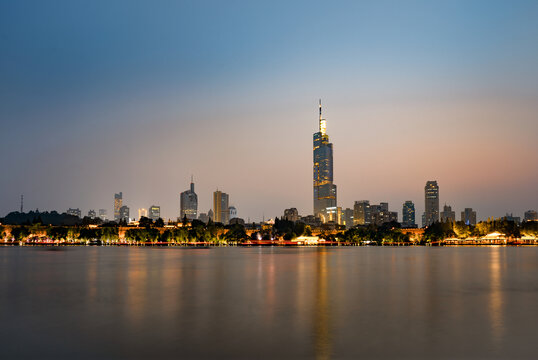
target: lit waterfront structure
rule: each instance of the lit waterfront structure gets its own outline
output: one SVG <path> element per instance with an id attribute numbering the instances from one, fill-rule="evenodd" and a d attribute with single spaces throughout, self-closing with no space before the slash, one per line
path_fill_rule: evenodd
<path id="1" fill-rule="evenodd" d="M 107 220 L 107 213 L 106 209 L 99 209 L 98 213 L 99 215 L 99 217 L 103 222 Z"/>
<path id="2" fill-rule="evenodd" d="M 455 222 L 456 217 L 455 212 L 454 210 L 453 212 L 451 206 L 445 204 L 443 208 L 443 210 L 440 214 L 441 222 Z"/>
<path id="3" fill-rule="evenodd" d="M 354 225 L 365 225 L 370 224 L 371 218 L 370 204 L 369 200 L 362 200 L 360 201 L 355 201 L 354 206 Z"/>
<path id="4" fill-rule="evenodd" d="M 74 208 L 70 208 L 65 212 L 69 215 L 76 216 L 80 218 L 81 216 L 81 210 L 78 208 L 72 209 Z"/>
<path id="5" fill-rule="evenodd" d="M 295 222 L 299 220 L 299 217 L 298 210 L 295 208 L 284 209 L 284 214 L 283 219 L 286 220 Z"/>
<path id="6" fill-rule="evenodd" d="M 130 210 L 127 206 L 124 205 L 120 208 L 119 215 L 120 213 L 119 220 L 123 220 L 127 222 L 129 222 Z"/>
<path id="7" fill-rule="evenodd" d="M 425 215 L 424 222 L 423 226 L 428 226 L 434 223 L 439 221 L 439 187 L 436 181 L 427 181 L 425 187 Z"/>
<path id="8" fill-rule="evenodd" d="M 337 222 L 337 187 L 333 183 L 333 145 L 329 141 L 329 137 L 326 133 L 326 120 L 322 118 L 322 108 L 320 99 L 319 106 L 319 131 L 313 134 L 313 198 L 314 216 L 319 217 L 323 223 L 331 221 Z"/>
<path id="9" fill-rule="evenodd" d="M 97 217 L 97 214 L 95 210 L 90 210 L 89 209 L 88 214 L 87 216 L 91 219 L 93 219 Z"/>
<path id="10" fill-rule="evenodd" d="M 405 201 L 402 208 L 402 226 L 406 228 L 412 228 L 416 227 L 415 216 L 415 207 L 413 202 L 411 201 Z"/>
<path id="11" fill-rule="evenodd" d="M 180 194 L 180 219 L 186 218 L 190 220 L 197 219 L 198 200 L 197 195 L 194 190 L 194 183 L 192 177 L 191 178 L 190 189 L 185 191 Z"/>
<path id="12" fill-rule="evenodd" d="M 218 222 L 222 223 L 226 225 L 229 221 L 229 195 L 218 190 L 216 190 L 213 195 L 213 212 L 214 222 Z"/>
<path id="13" fill-rule="evenodd" d="M 142 217 L 148 217 L 148 213 L 147 209 L 143 208 L 139 208 L 138 211 L 138 217 L 139 221 Z"/>
<path id="14" fill-rule="evenodd" d="M 533 210 L 527 210 L 529 211 L 525 211 L 524 216 L 524 221 L 537 221 L 538 219 L 538 215 L 537 211 Z"/>
<path id="15" fill-rule="evenodd" d="M 159 220 L 157 219 L 161 218 L 161 211 L 160 206 L 153 205 L 149 207 L 148 213 L 148 217 L 154 221 Z"/>
<path id="16" fill-rule="evenodd" d="M 472 208 L 465 208 L 464 211 L 461 212 L 461 221 L 463 222 L 467 225 L 476 225 L 477 219 L 476 211 L 473 211 Z"/>
<path id="17" fill-rule="evenodd" d="M 346 229 L 348 229 L 354 226 L 354 210 L 350 208 L 347 208 L 343 210 L 343 225 L 345 225 Z"/>
<path id="18" fill-rule="evenodd" d="M 116 222 L 120 220 L 120 209 L 123 205 L 123 203 L 122 192 L 121 192 L 114 195 L 114 219 Z"/>

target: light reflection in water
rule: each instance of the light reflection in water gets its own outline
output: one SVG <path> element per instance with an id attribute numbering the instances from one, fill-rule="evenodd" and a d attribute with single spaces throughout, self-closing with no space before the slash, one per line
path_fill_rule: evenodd
<path id="1" fill-rule="evenodd" d="M 491 323 L 491 329 L 493 341 L 497 347 L 501 347 L 501 343 L 504 333 L 503 306 L 503 297 L 501 279 L 501 251 L 504 250 L 500 247 L 495 247 L 490 249 L 490 260 L 489 264 L 490 282 L 489 307 L 489 315 Z"/>
<path id="2" fill-rule="evenodd" d="M 330 312 L 328 294 L 328 273 L 329 269 L 327 265 L 327 251 L 324 249 L 320 249 L 317 253 L 317 268 L 316 275 L 317 282 L 316 295 L 316 299 L 314 311 L 315 321 L 315 354 L 317 359 L 329 359 L 331 354 Z"/>

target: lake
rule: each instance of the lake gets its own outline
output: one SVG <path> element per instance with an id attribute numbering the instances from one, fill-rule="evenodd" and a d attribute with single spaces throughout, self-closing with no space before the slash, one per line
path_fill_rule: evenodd
<path id="1" fill-rule="evenodd" d="M 229 247 L 203 249 L 132 247 L 63 247 L 54 252 L 42 247 L 0 247 L 0 354 L 1 359 L 146 358 L 179 359 L 224 357 L 244 359 L 377 358 L 537 358 L 538 352 L 538 247 L 321 247 L 317 248 Z"/>

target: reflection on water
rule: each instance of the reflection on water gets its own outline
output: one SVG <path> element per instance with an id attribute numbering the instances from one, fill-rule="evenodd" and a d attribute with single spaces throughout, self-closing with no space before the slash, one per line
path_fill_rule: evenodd
<path id="1" fill-rule="evenodd" d="M 532 358 L 538 351 L 534 337 L 538 298 L 538 248 L 381 248 L 214 248 L 208 250 L 94 247 L 73 249 L 65 252 L 51 252 L 28 248 L 0 248 L 0 339 L 10 339 L 2 344 L 2 359 L 21 358 L 211 358 L 226 357 L 247 359 L 300 358 Z"/>

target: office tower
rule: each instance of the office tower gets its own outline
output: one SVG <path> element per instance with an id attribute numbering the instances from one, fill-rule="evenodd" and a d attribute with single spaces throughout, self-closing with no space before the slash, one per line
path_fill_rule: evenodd
<path id="1" fill-rule="evenodd" d="M 80 218 L 81 216 L 81 210 L 77 208 L 75 209 L 70 208 L 65 212 L 69 215 L 76 216 Z"/>
<path id="2" fill-rule="evenodd" d="M 236 218 L 237 218 L 237 208 L 236 210 L 235 206 L 230 206 L 228 209 L 229 215 L 228 220 L 230 220 Z"/>
<path id="3" fill-rule="evenodd" d="M 343 212 L 344 222 L 345 227 L 346 225 L 346 229 L 348 229 L 354 226 L 354 210 L 350 208 L 346 208 Z"/>
<path id="4" fill-rule="evenodd" d="M 139 208 L 138 211 L 138 217 L 139 221 L 142 217 L 148 217 L 148 213 L 147 209 L 143 208 Z"/>
<path id="5" fill-rule="evenodd" d="M 407 201 L 403 204 L 402 213 L 402 226 L 405 228 L 412 228 L 416 227 L 415 216 L 415 207 L 413 202 L 411 201 Z"/>
<path id="6" fill-rule="evenodd" d="M 370 224 L 374 224 L 379 226 L 385 223 L 393 222 L 397 222 L 398 217 L 398 213 L 389 211 L 388 207 L 388 203 L 381 203 L 378 205 L 370 205 Z"/>
<path id="7" fill-rule="evenodd" d="M 455 222 L 455 217 L 456 219 L 455 213 L 456 212 L 452 211 L 451 206 L 449 206 L 445 204 L 443 208 L 443 210 L 440 215 L 441 221 L 442 222 Z"/>
<path id="8" fill-rule="evenodd" d="M 129 207 L 128 207 L 124 205 L 120 208 L 119 215 L 119 219 L 125 221 L 125 222 L 129 222 Z"/>
<path id="9" fill-rule="evenodd" d="M 425 188 L 425 225 L 428 226 L 434 223 L 439 221 L 439 189 L 437 181 L 427 181 Z"/>
<path id="10" fill-rule="evenodd" d="M 504 218 L 505 220 L 515 222 L 513 223 L 520 224 L 521 222 L 521 221 L 520 217 L 515 216 L 514 217 L 512 213 L 510 214 L 507 213 Z"/>
<path id="11" fill-rule="evenodd" d="M 96 217 L 96 211 L 94 210 L 90 210 L 89 209 L 88 214 L 87 216 L 91 219 L 97 218 Z"/>
<path id="12" fill-rule="evenodd" d="M 472 208 L 465 208 L 464 211 L 461 212 L 461 221 L 465 223 L 467 225 L 476 225 L 476 220 L 477 218 L 476 211 L 473 211 Z"/>
<path id="13" fill-rule="evenodd" d="M 190 220 L 197 219 L 197 214 L 198 200 L 197 195 L 194 190 L 194 185 L 192 177 L 191 178 L 190 189 L 187 190 L 181 193 L 180 198 L 180 218 L 182 219 L 186 216 Z"/>
<path id="14" fill-rule="evenodd" d="M 157 219 L 161 218 L 161 211 L 160 206 L 153 205 L 149 207 L 148 213 L 148 217 L 154 221 L 159 220 Z"/>
<path id="15" fill-rule="evenodd" d="M 336 222 L 337 202 L 337 187 L 333 183 L 333 145 L 329 142 L 329 138 L 326 132 L 326 120 L 322 118 L 321 99 L 319 105 L 319 131 L 313 135 L 313 194 L 314 216 L 319 217 L 323 223 L 331 221 Z"/>
<path id="16" fill-rule="evenodd" d="M 115 194 L 114 197 L 114 219 L 115 221 L 119 221 L 120 219 L 120 209 L 123 205 L 122 196 L 122 192 L 118 193 L 120 194 Z"/>
<path id="17" fill-rule="evenodd" d="M 537 221 L 538 219 L 538 215 L 537 211 L 533 210 L 527 210 L 529 211 L 525 211 L 524 216 L 524 220 L 527 221 Z"/>
<path id="18" fill-rule="evenodd" d="M 214 192 L 213 206 L 214 205 L 213 209 L 214 215 L 214 222 L 219 222 L 224 224 L 228 224 L 229 220 L 229 195 L 218 190 Z"/>
<path id="19" fill-rule="evenodd" d="M 208 212 L 208 214 L 207 214 L 209 219 L 214 222 L 215 220 L 214 213 L 212 209 L 211 208 Z"/>
<path id="20" fill-rule="evenodd" d="M 360 201 L 355 201 L 354 206 L 354 225 L 365 225 L 370 224 L 371 217 L 370 204 L 368 200 L 362 200 Z"/>
<path id="21" fill-rule="evenodd" d="M 99 217 L 103 222 L 107 220 L 107 213 L 106 209 L 99 209 Z"/>
<path id="22" fill-rule="evenodd" d="M 210 218 L 208 214 L 209 213 L 200 213 L 198 219 L 199 220 L 207 224 Z"/>
<path id="23" fill-rule="evenodd" d="M 295 208 L 284 209 L 284 214 L 283 219 L 286 220 L 295 222 L 299 220 L 299 217 L 298 210 Z"/>

